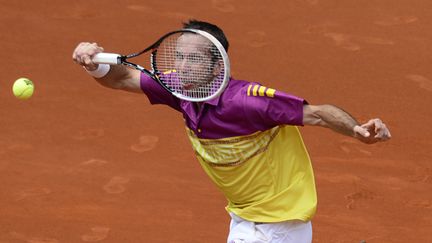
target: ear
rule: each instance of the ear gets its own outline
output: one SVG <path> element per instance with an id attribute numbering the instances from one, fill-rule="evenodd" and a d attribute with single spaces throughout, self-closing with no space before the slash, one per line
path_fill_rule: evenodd
<path id="1" fill-rule="evenodd" d="M 215 63 L 213 71 L 213 76 L 215 77 L 219 76 L 219 75 L 223 68 L 223 60 L 219 60 Z"/>

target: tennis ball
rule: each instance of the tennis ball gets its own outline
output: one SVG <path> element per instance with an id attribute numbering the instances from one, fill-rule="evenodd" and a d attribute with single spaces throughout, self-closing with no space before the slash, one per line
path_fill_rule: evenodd
<path id="1" fill-rule="evenodd" d="M 34 90 L 34 85 L 32 81 L 30 79 L 26 78 L 19 78 L 14 82 L 12 90 L 13 90 L 13 94 L 19 99 L 25 100 L 30 98 L 33 94 Z"/>

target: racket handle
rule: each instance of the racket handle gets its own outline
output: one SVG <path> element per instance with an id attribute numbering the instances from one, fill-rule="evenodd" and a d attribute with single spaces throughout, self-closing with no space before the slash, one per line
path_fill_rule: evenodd
<path id="1" fill-rule="evenodd" d="M 98 53 L 93 57 L 92 61 L 97 64 L 104 64 L 117 65 L 121 64 L 121 55 L 113 53 Z"/>

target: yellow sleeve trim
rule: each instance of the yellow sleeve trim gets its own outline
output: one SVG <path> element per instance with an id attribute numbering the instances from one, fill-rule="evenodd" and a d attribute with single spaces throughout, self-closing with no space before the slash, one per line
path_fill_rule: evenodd
<path id="1" fill-rule="evenodd" d="M 259 96 L 263 96 L 266 94 L 264 92 L 266 88 L 265 86 L 261 86 L 258 91 L 259 95 Z"/>
<path id="2" fill-rule="evenodd" d="M 275 89 L 268 88 L 264 86 L 250 84 L 248 87 L 247 92 L 247 96 L 262 96 L 260 97 L 266 96 L 272 98 L 273 98 L 276 91 Z"/>
<path id="3" fill-rule="evenodd" d="M 253 89 L 253 96 L 257 96 L 257 91 L 259 87 L 259 85 L 255 85 Z"/>
<path id="4" fill-rule="evenodd" d="M 274 95 L 276 91 L 277 90 L 269 88 L 268 90 L 267 88 L 266 95 L 266 96 L 271 97 L 271 98 L 275 96 Z"/>

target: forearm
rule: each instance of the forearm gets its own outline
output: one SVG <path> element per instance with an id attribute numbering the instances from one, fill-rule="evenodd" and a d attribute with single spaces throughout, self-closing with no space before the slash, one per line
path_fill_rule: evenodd
<path id="1" fill-rule="evenodd" d="M 97 82 L 105 87 L 113 89 L 118 89 L 127 91 L 132 92 L 141 93 L 142 91 L 140 87 L 140 72 L 134 69 L 132 69 L 122 65 L 111 65 L 108 73 L 102 77 L 98 78 L 94 77 Z"/>
<path id="2" fill-rule="evenodd" d="M 350 114 L 338 107 L 331 105 L 320 105 L 318 109 L 313 113 L 319 118 L 319 123 L 316 125 L 320 125 L 324 127 L 327 127 L 337 132 L 345 135 L 355 137 L 354 127 L 359 124 L 356 119 L 351 116 Z"/>
<path id="3" fill-rule="evenodd" d="M 339 133 L 356 138 L 365 143 L 370 144 L 381 141 L 385 141 L 391 138 L 390 132 L 386 125 L 378 118 L 370 119 L 368 122 L 361 125 L 348 113 L 340 108 L 332 105 L 303 105 L 303 125 L 316 125 L 329 128 Z"/>
<path id="4" fill-rule="evenodd" d="M 109 72 L 104 76 L 99 78 L 95 77 L 94 78 L 97 82 L 106 87 L 114 89 L 122 89 L 123 84 L 122 80 L 126 80 L 128 75 L 128 73 L 126 69 L 126 67 L 119 65 L 111 65 L 110 68 Z"/>

